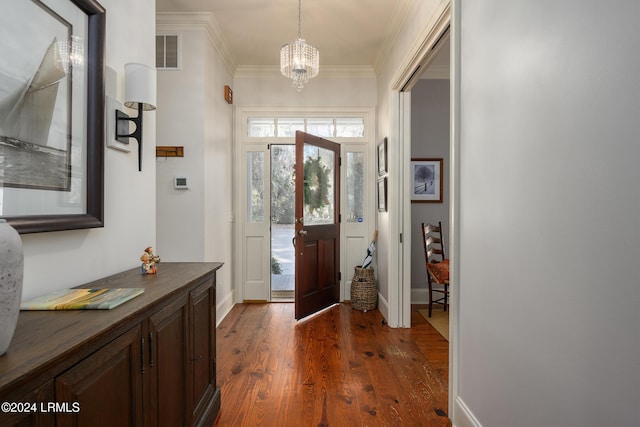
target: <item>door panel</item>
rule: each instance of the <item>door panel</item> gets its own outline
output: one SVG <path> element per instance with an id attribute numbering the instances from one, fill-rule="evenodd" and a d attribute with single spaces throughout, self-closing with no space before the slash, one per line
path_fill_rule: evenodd
<path id="1" fill-rule="evenodd" d="M 210 281 L 191 291 L 189 298 L 189 311 L 192 334 L 189 338 L 189 353 L 190 363 L 188 375 L 189 376 L 188 407 L 192 422 L 201 419 L 208 406 L 213 400 L 212 396 L 215 392 L 215 332 L 215 289 Z"/>
<path id="2" fill-rule="evenodd" d="M 186 375 L 182 368 L 176 368 L 187 366 L 185 359 L 188 347 L 187 310 L 186 299 L 181 298 L 149 317 L 149 333 L 148 337 L 150 357 L 149 367 L 145 374 L 149 376 L 150 385 L 148 397 L 149 409 L 145 411 L 145 418 L 148 425 L 180 425 L 185 418 L 186 413 L 187 397 Z"/>
<path id="3" fill-rule="evenodd" d="M 340 293 L 339 268 L 339 260 L 340 226 L 339 222 L 340 156 L 340 145 L 302 132 L 296 132 L 296 204 L 295 245 L 296 249 L 295 264 L 296 285 L 295 300 L 296 319 L 300 319 L 338 302 Z"/>
<path id="4" fill-rule="evenodd" d="M 55 383 L 56 403 L 70 405 L 74 402 L 79 403 L 80 411 L 65 411 L 56 413 L 56 426 L 99 426 L 142 426 L 143 409 L 142 404 L 141 337 L 141 326 L 138 325 L 123 334 L 56 378 Z"/>

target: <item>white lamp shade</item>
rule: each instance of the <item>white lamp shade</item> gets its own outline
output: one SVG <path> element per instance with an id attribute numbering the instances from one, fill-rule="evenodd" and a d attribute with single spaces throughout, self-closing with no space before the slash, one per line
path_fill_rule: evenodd
<path id="1" fill-rule="evenodd" d="M 139 104 L 142 104 L 143 110 L 147 111 L 156 109 L 156 101 L 157 81 L 155 68 L 149 66 L 144 64 L 134 63 L 127 63 L 125 66 L 125 105 L 130 108 L 137 109 Z"/>

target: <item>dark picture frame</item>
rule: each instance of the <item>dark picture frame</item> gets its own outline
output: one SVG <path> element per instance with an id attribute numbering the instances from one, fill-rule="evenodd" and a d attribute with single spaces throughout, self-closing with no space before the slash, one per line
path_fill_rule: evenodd
<path id="1" fill-rule="evenodd" d="M 45 3 L 38 0 L 21 3 L 21 7 L 13 10 L 14 15 L 4 19 L 25 22 L 43 22 L 47 24 L 38 26 L 39 35 L 48 40 L 53 40 L 42 60 L 39 71 L 46 67 L 53 68 L 47 55 L 53 50 L 57 61 L 67 53 L 68 63 L 57 66 L 64 90 L 53 94 L 54 103 L 62 97 L 62 108 L 68 107 L 68 111 L 62 113 L 58 123 L 53 120 L 55 126 L 71 128 L 68 148 L 51 148 L 35 144 L 27 138 L 20 138 L 0 135 L 5 142 L 4 147 L 16 160 L 24 159 L 23 172 L 10 180 L 0 179 L 0 190 L 12 193 L 0 215 L 21 234 L 102 227 L 104 212 L 104 132 L 105 88 L 104 83 L 106 10 L 95 0 L 58 0 Z M 42 155 L 42 151 L 55 153 L 57 149 L 59 159 L 70 158 L 68 166 L 62 159 L 58 162 L 68 169 L 57 175 L 68 174 L 68 181 L 61 185 L 47 186 L 28 182 L 29 171 L 36 172 L 36 161 L 29 156 Z M 22 43 L 27 44 L 33 35 L 30 31 L 17 31 L 12 34 L 13 42 L 20 48 Z M 84 84 L 71 83 L 75 75 L 71 61 L 78 63 L 76 74 L 84 66 Z M 33 117 L 41 112 L 27 109 L 32 107 L 24 102 L 17 105 Z M 58 27 L 68 31 L 68 37 L 61 37 Z M 78 51 L 72 50 L 73 42 L 81 46 Z M 13 57 L 4 58 L 5 63 L 12 63 Z M 0 121 L 5 121 L 7 115 L 0 113 Z M 46 143 L 53 133 L 45 134 Z M 36 211 L 32 205 L 38 205 Z"/>
<path id="2" fill-rule="evenodd" d="M 412 180 L 411 191 L 411 203 L 443 203 L 443 158 L 412 158 L 410 171 Z"/>
<path id="3" fill-rule="evenodd" d="M 387 176 L 382 178 L 377 181 L 378 187 L 377 194 L 378 206 L 378 212 L 387 212 Z"/>
<path id="4" fill-rule="evenodd" d="M 387 146 L 388 142 L 385 136 L 377 145 L 377 158 L 378 172 L 378 176 L 383 176 L 388 173 L 388 160 L 387 151 L 388 147 Z"/>

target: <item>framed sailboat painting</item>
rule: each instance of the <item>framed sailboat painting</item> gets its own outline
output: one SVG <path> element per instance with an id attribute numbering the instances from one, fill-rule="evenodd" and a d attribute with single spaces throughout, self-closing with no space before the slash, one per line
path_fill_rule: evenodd
<path id="1" fill-rule="evenodd" d="M 102 226 L 103 202 L 104 85 L 105 10 L 94 0 L 5 0 L 0 17 L 0 38 L 5 41 L 0 48 L 0 132 L 0 215 L 21 233 L 30 233 Z"/>

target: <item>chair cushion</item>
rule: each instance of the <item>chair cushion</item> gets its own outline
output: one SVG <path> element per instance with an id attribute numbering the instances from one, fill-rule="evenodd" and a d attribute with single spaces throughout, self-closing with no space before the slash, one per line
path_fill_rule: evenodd
<path id="1" fill-rule="evenodd" d="M 446 259 L 441 262 L 437 263 L 427 263 L 426 267 L 434 280 L 439 284 L 448 284 L 449 280 L 449 259 Z"/>

